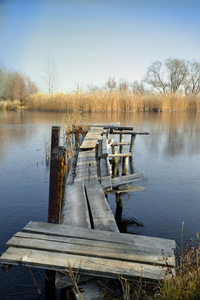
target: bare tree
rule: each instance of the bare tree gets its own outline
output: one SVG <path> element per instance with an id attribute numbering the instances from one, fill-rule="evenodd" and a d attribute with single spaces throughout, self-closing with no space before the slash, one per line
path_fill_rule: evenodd
<path id="1" fill-rule="evenodd" d="M 25 80 L 27 85 L 28 95 L 31 95 L 38 92 L 38 88 L 34 82 L 32 81 L 31 80 L 28 76 L 27 76 Z"/>
<path id="2" fill-rule="evenodd" d="M 162 62 L 156 61 L 151 64 L 151 65 L 148 69 L 144 81 L 145 82 L 151 86 L 154 89 L 158 91 L 162 94 L 166 92 L 167 90 L 167 84 L 168 83 L 164 82 L 163 75 L 161 72 Z"/>
<path id="3" fill-rule="evenodd" d="M 46 89 L 50 95 L 51 94 L 54 93 L 58 86 L 58 78 L 56 65 L 55 60 L 52 56 L 49 55 L 46 60 L 45 65 L 44 74 L 45 74 L 43 78 L 44 84 L 45 82 Z"/>
<path id="4" fill-rule="evenodd" d="M 185 60 L 182 60 L 169 58 L 165 61 L 165 65 L 168 73 L 169 81 L 169 87 L 171 94 L 173 94 L 177 92 L 177 91 L 180 87 L 185 81 L 187 77 L 188 73 L 187 65 L 186 64 Z"/>
<path id="5" fill-rule="evenodd" d="M 119 83 L 119 88 L 120 92 L 126 92 L 128 90 L 129 84 L 127 80 L 123 78 L 120 78 Z"/>
<path id="6" fill-rule="evenodd" d="M 193 62 L 188 62 L 188 73 L 187 80 L 185 80 L 184 85 L 184 90 L 186 95 L 191 94 L 198 94 L 200 91 L 200 63 L 196 61 L 191 61 Z"/>
<path id="7" fill-rule="evenodd" d="M 132 89 L 133 94 L 134 93 L 138 93 L 142 94 L 146 92 L 146 91 L 143 81 L 139 82 L 137 80 L 132 83 L 130 85 Z"/>
<path id="8" fill-rule="evenodd" d="M 106 88 L 104 89 L 107 89 L 111 91 L 115 89 L 116 89 L 117 85 L 117 83 L 115 79 L 115 77 L 109 76 L 108 80 L 106 82 L 104 87 Z"/>

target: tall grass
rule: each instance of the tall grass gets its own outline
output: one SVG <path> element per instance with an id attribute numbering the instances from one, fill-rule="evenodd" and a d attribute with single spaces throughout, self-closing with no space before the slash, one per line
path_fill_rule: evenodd
<path id="1" fill-rule="evenodd" d="M 4 101 L 6 100 L 2 101 L 4 100 L 0 101 L 0 110 L 17 110 L 19 107 L 20 103 L 21 102 L 17 100 L 13 101 L 9 100 Z"/>
<path id="2" fill-rule="evenodd" d="M 94 92 L 82 92 L 78 91 L 75 93 L 59 93 L 50 95 L 41 93 L 35 94 L 29 97 L 24 105 L 29 109 L 41 111 L 57 111 L 61 112 L 68 111 L 77 111 L 75 110 L 93 112 L 97 111 L 101 112 L 120 111 L 132 111 L 136 112 L 153 111 L 157 112 L 164 111 L 200 111 L 200 97 L 196 96 L 186 96 L 179 94 L 175 95 L 167 94 L 162 95 L 156 94 L 144 94 L 128 92 L 120 92 L 119 90 L 107 91 L 109 90 L 101 91 L 101 90 Z"/>

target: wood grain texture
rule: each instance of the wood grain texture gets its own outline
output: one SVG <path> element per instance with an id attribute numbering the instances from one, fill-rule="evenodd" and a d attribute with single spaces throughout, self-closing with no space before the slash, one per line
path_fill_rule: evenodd
<path id="1" fill-rule="evenodd" d="M 26 232 L 42 233 L 43 234 L 59 236 L 68 237 L 72 237 L 84 239 L 86 238 L 89 240 L 106 241 L 116 243 L 120 242 L 121 243 L 129 245 L 134 245 L 152 247 L 162 249 L 168 249 L 172 254 L 176 247 L 176 244 L 174 240 L 152 237 L 142 236 L 125 233 L 102 231 L 93 230 L 91 229 L 77 228 L 60 224 L 54 224 L 39 222 L 30 222 L 24 227 L 23 231 Z"/>
<path id="2" fill-rule="evenodd" d="M 10 247 L 14 247 L 41 250 L 62 253 L 67 253 L 75 255 L 82 255 L 86 256 L 106 258 L 125 261 L 140 262 L 149 264 L 164 265 L 162 258 L 162 249 L 157 250 L 157 248 L 134 245 L 135 246 L 126 245 L 119 243 L 104 242 L 100 241 L 95 241 L 91 243 L 91 240 L 86 239 L 66 238 L 44 235 L 45 234 L 23 233 L 19 232 L 12 237 L 6 244 L 7 248 Z M 169 252 L 164 255 L 168 257 L 168 264 L 174 267 L 174 255 L 172 258 L 169 254 L 173 254 Z"/>
<path id="3" fill-rule="evenodd" d="M 91 227 L 90 220 L 85 193 L 84 185 L 82 182 L 78 182 L 71 185 L 67 185 L 66 188 L 64 198 L 64 206 L 62 214 L 62 222 L 64 225 L 68 225 L 78 227 L 90 228 Z"/>
<path id="4" fill-rule="evenodd" d="M 137 181 L 145 178 L 145 173 L 143 172 L 139 172 L 141 173 L 136 173 L 132 174 L 119 177 L 112 178 L 112 184 L 113 188 L 114 188 L 121 185 L 133 182 L 133 181 Z"/>
<path id="5" fill-rule="evenodd" d="M 140 263 L 128 262 L 99 258 L 93 257 L 89 257 L 78 255 L 74 255 L 62 253 L 57 253 L 46 251 L 27 249 L 21 248 L 9 247 L 0 259 L 1 263 L 11 264 L 16 265 L 31 266 L 41 268 L 60 271 L 66 273 L 66 270 L 70 264 L 75 273 L 78 269 L 80 274 L 86 274 L 97 276 L 95 275 L 111 278 L 118 278 L 120 275 L 125 277 L 131 279 L 135 277 L 141 278 L 158 279 L 164 279 L 165 272 L 166 270 L 160 266 L 149 265 Z"/>
<path id="6" fill-rule="evenodd" d="M 98 230 L 115 231 L 119 231 L 115 220 L 111 210 L 101 186 L 99 182 L 98 181 L 94 184 L 89 183 L 85 185 L 86 189 L 87 197 L 90 208 L 94 226 L 94 229 Z"/>
<path id="7" fill-rule="evenodd" d="M 82 150 L 94 149 L 96 145 L 98 140 L 100 139 L 101 135 L 101 134 L 103 131 L 103 127 L 91 127 L 87 134 L 86 135 L 82 144 L 80 147 L 81 151 Z"/>

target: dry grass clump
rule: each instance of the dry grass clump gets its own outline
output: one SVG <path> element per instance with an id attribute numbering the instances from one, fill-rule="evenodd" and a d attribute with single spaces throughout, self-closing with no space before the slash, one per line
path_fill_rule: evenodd
<path id="1" fill-rule="evenodd" d="M 179 262 L 177 262 L 176 272 L 176 276 L 172 275 L 170 279 L 167 277 L 157 285 L 148 283 L 141 280 L 138 282 L 131 282 L 123 278 L 119 278 L 122 286 L 123 295 L 121 299 L 126 300 L 131 300 L 135 299 L 142 300 L 186 300 L 199 299 L 200 295 L 200 277 L 199 260 L 200 246 L 199 233 L 196 233 L 197 239 L 196 241 L 191 239 L 189 245 L 185 242 L 185 250 L 181 249 L 177 255 Z M 170 268 L 166 263 L 166 270 L 169 275 L 170 272 Z"/>
<path id="2" fill-rule="evenodd" d="M 41 111 L 57 111 L 61 112 L 78 110 L 81 111 L 94 112 L 96 111 L 101 112 L 124 111 L 149 112 L 152 111 L 156 112 L 165 111 L 193 111 L 200 110 L 200 98 L 197 96 L 185 96 L 181 94 L 173 94 L 175 95 L 167 94 L 145 94 L 135 93 L 128 91 L 110 90 L 96 90 L 98 91 L 86 92 L 78 91 L 74 93 L 68 93 L 46 94 L 40 93 L 32 95 L 26 100 L 26 108 Z"/>

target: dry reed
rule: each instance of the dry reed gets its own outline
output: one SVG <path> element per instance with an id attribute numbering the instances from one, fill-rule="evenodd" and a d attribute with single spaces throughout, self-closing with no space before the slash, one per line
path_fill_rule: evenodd
<path id="1" fill-rule="evenodd" d="M 42 111 L 59 111 L 57 112 L 75 111 L 96 112 L 94 111 L 103 112 L 122 111 L 145 112 L 152 111 L 156 112 L 165 111 L 200 111 L 200 98 L 197 96 L 185 96 L 181 94 L 174 94 L 176 95 L 166 94 L 162 95 L 158 94 L 144 94 L 128 92 L 120 92 L 119 90 L 107 91 L 98 90 L 94 92 L 82 92 L 78 91 L 75 93 L 60 93 L 49 95 L 40 93 L 30 96 L 26 101 L 25 105 L 28 109 Z"/>

